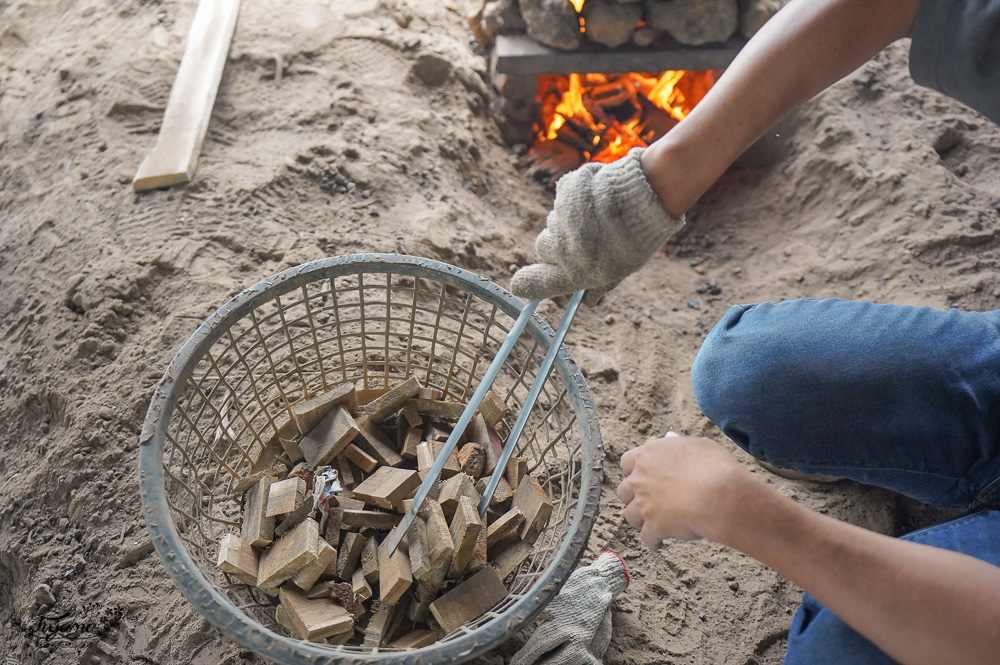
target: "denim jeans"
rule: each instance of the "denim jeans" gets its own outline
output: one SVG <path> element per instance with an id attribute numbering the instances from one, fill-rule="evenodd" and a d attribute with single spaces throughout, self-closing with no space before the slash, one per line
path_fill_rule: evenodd
<path id="1" fill-rule="evenodd" d="M 707 337 L 692 367 L 692 381 L 699 406 L 735 443 L 754 456 L 775 466 L 831 475 L 880 486 L 939 507 L 975 510 L 965 517 L 908 535 L 907 539 L 961 552 L 1000 566 L 1000 509 L 1000 459 L 1000 312 L 968 313 L 828 299 L 742 305 L 731 308 Z M 807 594 L 792 624 L 786 663 L 891 663 L 890 659 Z"/>

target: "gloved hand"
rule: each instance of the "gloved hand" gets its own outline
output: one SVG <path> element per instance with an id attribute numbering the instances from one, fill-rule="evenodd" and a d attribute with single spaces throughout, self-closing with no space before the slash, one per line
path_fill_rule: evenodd
<path id="1" fill-rule="evenodd" d="M 548 214 L 546 226 L 536 238 L 536 252 L 542 261 L 517 270 L 511 281 L 511 290 L 520 297 L 531 300 L 547 298 L 584 289 L 588 290 L 584 302 L 591 306 L 627 276 L 636 271 L 661 248 L 664 242 L 684 225 L 684 218 L 674 218 L 665 210 L 642 172 L 639 159 L 645 149 L 633 148 L 626 156 L 612 163 L 588 163 L 558 180 L 553 210 Z"/>
<path id="2" fill-rule="evenodd" d="M 612 627 L 611 603 L 616 596 L 627 587 L 629 580 L 627 571 L 621 558 L 613 552 L 603 552 L 592 564 L 575 570 L 557 596 L 541 613 L 542 621 L 527 642 L 511 659 L 510 665 L 600 665 L 611 639 Z"/>

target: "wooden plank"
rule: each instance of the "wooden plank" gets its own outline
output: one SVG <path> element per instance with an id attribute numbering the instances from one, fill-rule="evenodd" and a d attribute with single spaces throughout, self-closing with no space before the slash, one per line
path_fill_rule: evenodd
<path id="1" fill-rule="evenodd" d="M 430 611 L 444 631 L 449 633 L 478 618 L 506 597 L 507 590 L 497 573 L 492 567 L 487 566 L 465 581 L 430 604 Z"/>
<path id="2" fill-rule="evenodd" d="M 441 390 L 431 387 L 421 387 L 417 394 L 418 397 L 422 399 L 439 400 L 443 398 L 444 394 Z"/>
<path id="3" fill-rule="evenodd" d="M 331 545 L 321 538 L 317 538 L 316 559 L 302 568 L 292 576 L 292 582 L 304 591 L 310 590 L 318 580 L 320 576 L 329 565 L 337 556 L 337 550 Z"/>
<path id="4" fill-rule="evenodd" d="M 284 464 L 278 463 L 260 471 L 254 472 L 238 480 L 229 494 L 234 498 L 239 499 L 256 483 L 265 476 L 273 476 L 277 479 L 288 473 L 288 469 Z"/>
<path id="5" fill-rule="evenodd" d="M 291 438 L 279 437 L 280 444 L 285 453 L 293 464 L 303 460 L 304 456 L 299 446 L 297 438 Z"/>
<path id="6" fill-rule="evenodd" d="M 527 474 L 527 458 L 522 456 L 512 456 L 508 461 L 505 471 L 505 476 L 511 488 L 517 490 L 522 478 Z"/>
<path id="7" fill-rule="evenodd" d="M 401 649 L 412 649 L 421 648 L 432 644 L 437 641 L 437 636 L 434 632 L 424 629 L 416 629 L 391 642 L 388 646 Z"/>
<path id="8" fill-rule="evenodd" d="M 422 440 L 422 430 L 418 427 L 411 427 L 407 430 L 403 440 L 400 453 L 404 459 L 413 459 L 417 457 L 417 448 Z"/>
<path id="9" fill-rule="evenodd" d="M 334 406 L 320 422 L 299 441 L 299 447 L 307 463 L 313 467 L 329 464 L 359 433 L 359 429 L 355 421 L 344 406 L 339 404 Z"/>
<path id="10" fill-rule="evenodd" d="M 485 423 L 489 426 L 494 427 L 508 414 L 509 408 L 501 396 L 495 390 L 491 388 L 487 392 L 479 408 L 479 413 L 483 415 Z"/>
<path id="11" fill-rule="evenodd" d="M 423 424 L 423 419 L 412 399 L 405 403 L 400 413 L 410 428 L 420 428 Z"/>
<path id="12" fill-rule="evenodd" d="M 418 583 L 415 595 L 415 601 L 408 609 L 408 617 L 415 623 L 423 623 L 429 619 L 429 605 L 436 600 L 451 565 L 450 558 L 440 563 L 437 567 L 432 569 L 431 577 L 426 581 Z"/>
<path id="13" fill-rule="evenodd" d="M 418 472 L 423 480 L 433 465 L 437 455 L 443 450 L 444 444 L 440 442 L 432 441 L 425 441 L 417 445 L 417 452 Z M 454 450 L 442 470 L 440 478 L 445 479 L 450 478 L 461 472 L 461 466 L 458 461 L 457 455 Z"/>
<path id="14" fill-rule="evenodd" d="M 344 454 L 336 458 L 335 460 L 338 471 L 338 475 L 342 486 L 348 489 L 352 489 L 356 484 L 355 474 L 351 466 L 350 461 L 346 455 L 346 447 Z"/>
<path id="15" fill-rule="evenodd" d="M 239 10 L 239 0 L 201 0 L 189 31 L 184 53 L 173 84 L 160 130 L 153 150 L 143 161 L 132 183 L 134 191 L 170 186 L 192 180 L 227 58 Z"/>
<path id="16" fill-rule="evenodd" d="M 284 606 L 278 605 L 275 612 L 275 619 L 277 623 L 288 631 L 289 634 L 296 637 L 303 638 L 299 634 L 296 626 L 292 622 Z"/>
<path id="17" fill-rule="evenodd" d="M 318 393 L 307 399 L 291 404 L 292 417 L 297 421 L 300 434 L 305 434 L 311 430 L 327 415 L 334 405 L 343 405 L 351 415 L 357 413 L 358 407 L 357 396 L 354 384 L 345 383 L 337 385 L 326 391 Z"/>
<path id="18" fill-rule="evenodd" d="M 387 392 L 362 408 L 362 415 L 375 423 L 379 422 L 402 408 L 406 400 L 416 395 L 420 389 L 420 385 L 416 378 L 411 377 L 404 382 L 392 388 Z"/>
<path id="19" fill-rule="evenodd" d="M 367 539 L 364 535 L 352 532 L 347 532 L 344 536 L 339 552 L 337 560 L 337 577 L 342 580 L 346 581 L 350 581 L 357 565 L 363 549 L 366 543 Z"/>
<path id="20" fill-rule="evenodd" d="M 524 541 L 533 543 L 548 523 L 553 509 L 553 504 L 540 484 L 531 475 L 525 475 L 515 493 L 511 508 L 518 508 L 524 513 L 524 522 L 521 528 L 520 537 Z"/>
<path id="21" fill-rule="evenodd" d="M 358 568 L 352 573 L 351 582 L 353 591 L 358 599 L 362 601 L 366 600 L 372 597 L 373 592 L 365 576 L 362 568 Z"/>
<path id="22" fill-rule="evenodd" d="M 477 503 L 467 496 L 461 496 L 458 501 L 458 505 L 450 525 L 450 531 L 454 545 L 454 552 L 449 576 L 458 577 L 465 569 L 473 555 L 480 532 L 484 527 L 477 511 Z"/>
<path id="23" fill-rule="evenodd" d="M 262 588 L 274 588 L 290 578 L 301 569 L 316 559 L 319 534 L 319 525 L 315 520 L 307 519 L 278 540 L 266 551 L 262 554 L 258 571 L 258 586 Z"/>
<path id="24" fill-rule="evenodd" d="M 259 548 L 267 546 L 273 541 L 275 521 L 274 517 L 266 517 L 267 501 L 270 487 L 278 478 L 271 476 L 264 476 L 255 485 L 248 490 L 244 499 L 243 518 L 241 530 L 241 538 L 252 546 Z"/>
<path id="25" fill-rule="evenodd" d="M 491 550 L 506 541 L 517 538 L 521 526 L 524 521 L 524 514 L 519 507 L 514 507 L 500 518 L 487 527 L 487 545 Z"/>
<path id="26" fill-rule="evenodd" d="M 375 472 L 353 490 L 354 496 L 368 503 L 387 509 L 401 512 L 403 499 L 410 498 L 420 485 L 421 479 L 417 471 L 396 468 L 389 466 L 381 466 Z"/>
<path id="27" fill-rule="evenodd" d="M 258 555 L 248 543 L 235 534 L 229 532 L 222 537 L 216 567 L 220 570 L 229 574 L 244 583 L 252 586 L 256 585 L 258 569 Z"/>
<path id="28" fill-rule="evenodd" d="M 475 572 L 488 564 L 488 550 L 487 527 L 485 522 L 477 537 L 467 568 L 467 572 Z"/>
<path id="29" fill-rule="evenodd" d="M 359 409 L 360 414 L 361 408 L 371 403 L 371 402 L 387 393 L 389 389 L 385 387 L 375 388 L 362 388 L 364 381 L 359 381 L 356 385 L 356 395 L 360 406 Z"/>
<path id="30" fill-rule="evenodd" d="M 466 405 L 461 402 L 415 398 L 409 399 L 404 406 L 415 408 L 420 415 L 449 420 L 458 420 L 464 411 Z"/>
<path id="31" fill-rule="evenodd" d="M 513 497 L 514 492 L 505 478 L 501 476 L 496 487 L 493 495 L 490 499 L 489 505 L 492 507 L 502 504 Z M 476 490 L 483 496 L 489 481 L 489 476 L 484 476 L 476 482 Z"/>
<path id="32" fill-rule="evenodd" d="M 449 525 L 441 507 L 436 501 L 428 499 L 422 507 L 421 514 L 425 517 L 428 547 L 428 556 L 432 569 L 438 568 L 442 562 L 451 560 L 454 552 L 454 544 Z"/>
<path id="33" fill-rule="evenodd" d="M 318 599 L 309 599 L 305 593 L 292 586 L 284 586 L 279 591 L 279 599 L 296 631 L 302 639 L 318 642 L 325 638 L 345 633 L 354 629 L 354 620 L 349 612 L 328 598 Z"/>
<path id="34" fill-rule="evenodd" d="M 476 490 L 472 479 L 464 473 L 460 473 L 442 483 L 438 497 L 438 501 L 446 516 L 451 519 L 457 508 L 460 497 L 467 497 L 478 504 L 482 497 Z"/>
<path id="35" fill-rule="evenodd" d="M 652 49 L 629 45 L 611 49 L 592 44 L 569 52 L 547 47 L 523 34 L 516 35 L 497 35 L 491 57 L 491 68 L 494 73 L 528 76 L 547 74 L 567 74 L 581 72 L 603 73 L 654 72 L 670 70 L 695 70 L 726 69 L 746 42 L 742 37 L 734 37 L 725 42 L 700 46 L 690 46 L 672 42 Z"/>
<path id="36" fill-rule="evenodd" d="M 407 531 L 407 540 L 410 568 L 413 578 L 419 581 L 425 581 L 429 578 L 431 571 L 426 523 L 424 519 L 418 515 L 413 521 Z"/>
<path id="37" fill-rule="evenodd" d="M 390 555 L 387 546 L 384 541 L 378 548 L 379 568 L 379 579 L 380 599 L 383 604 L 395 605 L 413 583 L 413 579 L 411 571 L 409 558 L 402 548 L 398 548 Z"/>
<path id="38" fill-rule="evenodd" d="M 372 609 L 372 616 L 365 630 L 363 646 L 372 649 L 386 645 L 398 628 L 404 615 L 403 608 L 398 604 L 390 604 L 374 601 Z"/>
<path id="39" fill-rule="evenodd" d="M 361 449 L 356 445 L 352 443 L 345 447 L 343 451 L 343 456 L 356 465 L 364 471 L 369 473 L 379 466 L 379 461 Z"/>
<path id="40" fill-rule="evenodd" d="M 274 531 L 275 537 L 280 537 L 309 517 L 313 515 L 315 504 L 314 496 L 312 492 L 307 492 L 299 506 L 293 511 L 287 514 L 281 522 L 276 527 Z"/>
<path id="41" fill-rule="evenodd" d="M 361 568 L 363 571 L 365 579 L 370 583 L 377 581 L 380 575 L 378 553 L 379 544 L 373 536 L 367 540 L 362 551 L 361 560 Z"/>
<path id="42" fill-rule="evenodd" d="M 304 479 L 296 477 L 283 480 L 273 483 L 269 490 L 265 516 L 270 517 L 290 513 L 302 505 L 306 491 L 306 483 Z"/>
<path id="43" fill-rule="evenodd" d="M 376 459 L 380 464 L 390 466 L 397 466 L 403 463 L 403 457 L 394 449 L 391 441 L 374 421 L 365 416 L 361 416 L 355 421 L 359 430 L 358 436 L 354 439 L 355 444 Z"/>
<path id="44" fill-rule="evenodd" d="M 477 442 L 470 441 L 459 450 L 457 454 L 458 461 L 464 473 L 474 478 L 478 478 L 482 473 L 485 467 L 486 461 L 486 457 L 485 448 Z"/>
<path id="45" fill-rule="evenodd" d="M 482 413 L 477 413 L 470 423 L 466 431 L 466 434 L 470 442 L 478 443 L 483 449 L 485 456 L 485 463 L 482 473 L 486 474 L 490 474 L 496 466 L 498 455 L 493 445 L 490 437 L 489 430 Z"/>
<path id="46" fill-rule="evenodd" d="M 518 541 L 494 557 L 491 563 L 498 573 L 501 579 L 506 579 L 531 553 L 533 548 L 532 544 L 521 541 Z"/>
<path id="47" fill-rule="evenodd" d="M 320 524 L 323 528 L 323 538 L 329 543 L 335 547 L 339 547 L 340 541 L 340 535 L 343 525 L 343 509 L 338 505 L 333 505 L 334 502 L 328 499 L 328 505 L 329 505 L 327 517 L 325 524 Z"/>
<path id="48" fill-rule="evenodd" d="M 363 510 L 354 510 L 344 509 L 343 523 L 348 526 L 381 530 L 389 530 L 396 526 L 402 519 L 402 514 L 395 514 L 375 511 Z"/>

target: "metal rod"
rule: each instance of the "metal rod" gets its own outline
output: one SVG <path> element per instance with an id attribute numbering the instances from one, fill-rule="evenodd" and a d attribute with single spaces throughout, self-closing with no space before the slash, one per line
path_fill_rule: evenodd
<path id="1" fill-rule="evenodd" d="M 495 357 L 484 375 L 483 379 L 470 399 L 455 427 L 450 434 L 442 449 L 414 497 L 410 508 L 396 527 L 390 532 L 385 541 L 389 555 L 394 552 L 419 510 L 423 502 L 441 473 L 444 466 L 456 447 L 457 443 L 475 414 L 518 339 L 527 325 L 538 304 L 537 299 L 528 302 L 507 334 Z"/>
<path id="2" fill-rule="evenodd" d="M 484 515 L 491 499 L 519 440 L 531 411 L 542 389 L 585 292 L 581 290 L 574 294 L 551 342 L 523 404 L 519 414 L 504 446 L 478 508 L 480 516 Z"/>

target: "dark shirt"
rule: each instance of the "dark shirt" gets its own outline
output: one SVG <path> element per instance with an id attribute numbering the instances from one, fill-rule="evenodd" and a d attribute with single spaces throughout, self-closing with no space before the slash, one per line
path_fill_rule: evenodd
<path id="1" fill-rule="evenodd" d="M 910 54 L 910 72 L 915 82 L 939 91 L 969 106 L 1000 125 L 1000 0 L 921 0 L 912 31 L 912 44 Z"/>

